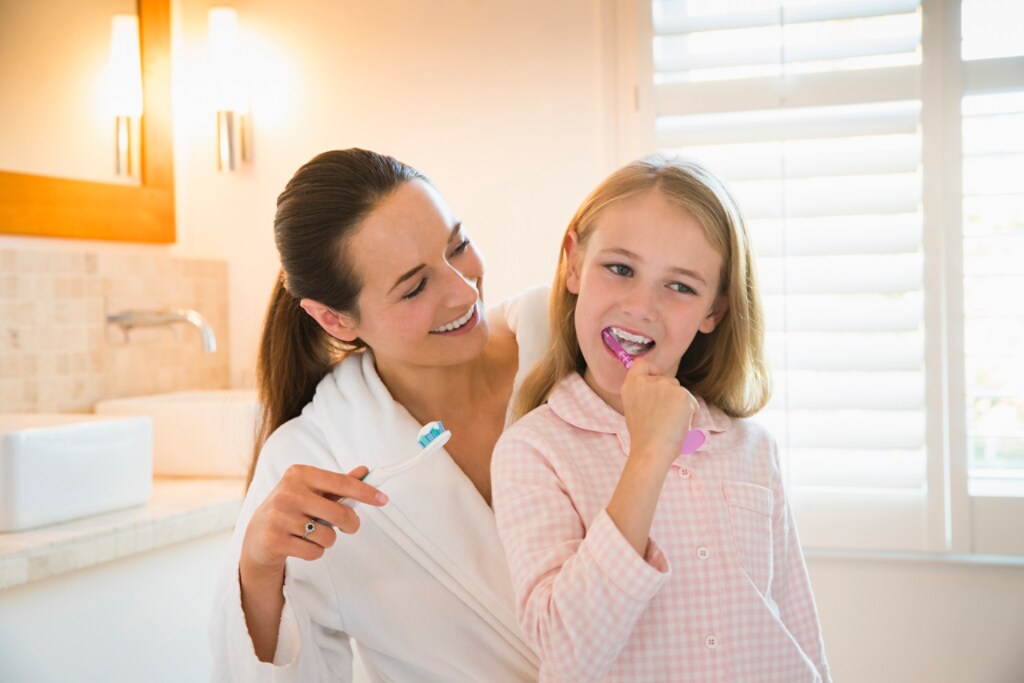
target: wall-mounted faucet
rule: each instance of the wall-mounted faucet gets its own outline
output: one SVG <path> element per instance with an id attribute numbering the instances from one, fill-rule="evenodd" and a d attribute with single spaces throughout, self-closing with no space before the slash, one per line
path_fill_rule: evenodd
<path id="1" fill-rule="evenodd" d="M 125 333 L 133 327 L 144 327 L 170 325 L 176 323 L 186 323 L 190 324 L 198 329 L 202 337 L 204 351 L 208 353 L 214 353 L 217 347 L 215 335 L 211 327 L 204 317 L 196 311 L 191 309 L 163 309 L 159 310 L 128 310 L 113 314 L 107 314 L 106 323 L 119 325 L 124 329 Z"/>

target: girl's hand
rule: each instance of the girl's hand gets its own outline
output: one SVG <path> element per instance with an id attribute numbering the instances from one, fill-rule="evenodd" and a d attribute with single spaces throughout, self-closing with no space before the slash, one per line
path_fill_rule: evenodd
<path id="1" fill-rule="evenodd" d="M 627 374 L 621 390 L 625 418 L 630 436 L 630 456 L 650 457 L 667 466 L 679 456 L 683 440 L 690 428 L 692 418 L 698 407 L 696 399 L 672 377 L 665 376 L 653 365 L 638 356 Z"/>
<path id="2" fill-rule="evenodd" d="M 360 466 L 346 475 L 306 465 L 293 465 L 287 469 L 275 488 L 253 514 L 244 536 L 240 560 L 240 571 L 244 581 L 245 575 L 283 576 L 285 559 L 290 556 L 311 560 L 319 559 L 338 537 L 333 526 L 346 533 L 356 533 L 361 521 L 354 510 L 336 500 L 343 497 L 371 505 L 380 506 L 387 502 L 386 495 L 360 480 L 368 470 Z M 314 531 L 304 537 L 306 524 L 313 519 L 324 520 L 332 526 L 317 522 Z"/>
<path id="3" fill-rule="evenodd" d="M 697 403 L 693 396 L 679 384 L 675 377 L 666 377 L 655 367 L 638 356 L 626 376 L 621 391 L 623 410 L 630 436 L 630 452 L 616 488 L 607 507 L 607 513 L 624 537 L 641 557 L 645 556 L 656 506 L 671 463 L 679 456 L 683 440 L 688 431 Z"/>

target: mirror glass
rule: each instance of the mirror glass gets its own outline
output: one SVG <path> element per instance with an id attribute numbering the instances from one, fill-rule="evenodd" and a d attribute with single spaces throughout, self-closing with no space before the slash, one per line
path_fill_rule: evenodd
<path id="1" fill-rule="evenodd" d="M 44 0 L 3 0 L 0 4 L 0 130 L 4 131 L 0 154 L 0 170 L 109 183 L 139 183 L 138 177 L 116 174 L 114 111 L 110 93 L 109 60 L 111 49 L 112 17 L 116 14 L 136 14 L 136 0 Z"/>
<path id="2" fill-rule="evenodd" d="M 0 0 L 3 11 L 23 9 L 44 10 L 43 26 L 65 26 L 44 30 L 57 41 L 34 55 L 1 56 L 4 66 L 11 60 L 28 63 L 34 76 L 29 82 L 0 89 L 0 104 L 33 105 L 42 98 L 50 103 L 43 108 L 64 115 L 74 133 L 73 140 L 59 141 L 54 130 L 61 125 L 55 122 L 37 123 L 33 114 L 29 124 L 34 136 L 20 156 L 39 171 L 8 170 L 0 163 L 0 233 L 6 234 L 162 243 L 174 243 L 175 234 L 171 88 L 171 31 L 170 0 L 138 0 L 124 9 L 137 8 L 142 77 L 142 114 L 137 148 L 139 182 L 132 184 L 115 181 L 108 176 L 103 180 L 81 179 L 83 175 L 91 177 L 94 171 L 71 171 L 65 166 L 37 165 L 36 152 L 45 148 L 55 157 L 94 158 L 99 173 L 107 174 L 117 159 L 113 141 L 114 118 L 106 112 L 95 133 L 86 128 L 88 115 L 75 110 L 79 107 L 105 106 L 88 104 L 109 60 L 113 16 L 123 5 L 105 6 L 106 0 Z M 77 87 L 84 86 L 86 105 L 54 103 L 44 93 L 58 92 L 69 85 L 45 85 L 53 73 L 64 74 L 68 63 L 91 62 L 90 75 L 76 77 Z M 78 6 L 92 8 L 104 6 L 91 33 L 99 43 L 91 48 L 93 57 L 72 56 L 64 48 L 72 43 L 86 19 L 74 19 L 70 25 L 61 23 L 66 17 L 62 12 L 75 16 Z M 7 14 L 0 17 L 1 28 L 19 31 L 22 22 Z M 8 124 L 3 121 L 0 148 L 15 148 Z M 99 139 L 96 152 L 79 152 L 79 144 L 89 144 L 92 138 Z M 8 48 L 9 36 L 0 37 L 0 48 Z"/>

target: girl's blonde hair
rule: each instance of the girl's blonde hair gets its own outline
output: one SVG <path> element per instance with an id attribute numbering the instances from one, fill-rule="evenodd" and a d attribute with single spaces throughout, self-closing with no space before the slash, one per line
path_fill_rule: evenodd
<path id="1" fill-rule="evenodd" d="M 750 416 L 762 408 L 769 398 L 770 384 L 763 352 L 764 322 L 745 224 L 736 202 L 721 181 L 703 166 L 692 160 L 653 155 L 628 164 L 609 176 L 585 199 L 566 230 L 577 234 L 581 254 L 600 215 L 610 204 L 655 188 L 698 220 L 709 242 L 723 257 L 719 294 L 727 300 L 728 308 L 712 333 L 697 335 L 680 361 L 677 377 L 682 386 L 732 416 Z M 551 339 L 545 355 L 524 381 L 513 411 L 516 420 L 545 402 L 558 382 L 573 371 L 582 373 L 586 366 L 576 335 L 574 319 L 577 296 L 569 292 L 565 284 L 569 265 L 564 247 L 559 259 L 549 305 Z"/>

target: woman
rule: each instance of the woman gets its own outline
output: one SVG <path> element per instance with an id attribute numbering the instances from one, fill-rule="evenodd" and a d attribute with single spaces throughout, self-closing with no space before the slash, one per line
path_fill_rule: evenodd
<path id="1" fill-rule="evenodd" d="M 423 175 L 394 159 L 361 149 L 322 153 L 298 170 L 278 199 L 275 233 L 283 271 L 271 298 L 260 347 L 259 380 L 264 416 L 248 490 L 235 531 L 229 565 L 218 589 L 211 634 L 215 681 L 350 681 L 353 639 L 373 680 L 426 681 L 534 681 L 538 662 L 517 628 L 510 582 L 490 509 L 489 455 L 505 424 L 513 391 L 546 344 L 546 292 L 534 289 L 502 305 L 491 330 L 482 307 L 482 261 L 457 218 Z M 376 489 L 360 480 L 368 469 L 405 461 L 416 454 L 419 427 L 439 419 L 453 435 L 444 449 Z"/>

